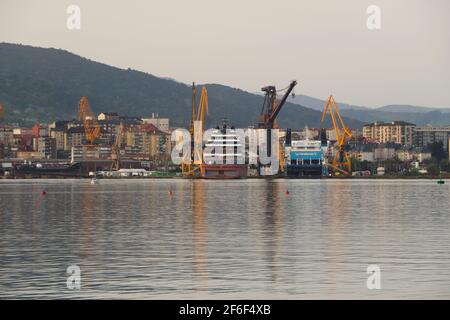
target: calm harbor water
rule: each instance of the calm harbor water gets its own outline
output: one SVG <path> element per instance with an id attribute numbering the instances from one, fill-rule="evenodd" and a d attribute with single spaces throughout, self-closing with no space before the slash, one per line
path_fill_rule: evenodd
<path id="1" fill-rule="evenodd" d="M 0 298 L 133 298 L 154 299 L 227 298 L 305 299 L 366 298 L 450 298 L 450 183 L 438 185 L 432 180 L 257 180 L 222 181 L 161 179 L 155 180 L 101 180 L 99 185 L 91 185 L 89 180 L 0 180 Z M 366 267 L 376 263 L 381 269 L 381 290 L 368 290 Z M 67 269 L 72 264 L 81 268 L 81 290 L 69 290 L 66 285 Z"/>

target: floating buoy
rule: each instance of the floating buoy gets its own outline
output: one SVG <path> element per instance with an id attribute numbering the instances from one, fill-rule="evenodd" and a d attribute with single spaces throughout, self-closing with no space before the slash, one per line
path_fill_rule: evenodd
<path id="1" fill-rule="evenodd" d="M 290 193 L 289 190 L 286 190 L 285 194 L 287 197 Z"/>
<path id="2" fill-rule="evenodd" d="M 43 196 L 45 196 L 47 194 L 46 191 L 42 191 L 41 194 Z"/>
<path id="3" fill-rule="evenodd" d="M 168 194 L 170 197 L 173 195 L 173 192 L 170 190 L 169 189 Z"/>

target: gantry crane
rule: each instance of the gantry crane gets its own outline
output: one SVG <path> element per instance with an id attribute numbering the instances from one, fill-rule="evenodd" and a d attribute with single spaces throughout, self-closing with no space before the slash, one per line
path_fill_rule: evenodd
<path id="1" fill-rule="evenodd" d="M 339 109 L 332 95 L 330 95 L 322 114 L 322 124 L 324 128 L 324 123 L 327 112 L 330 113 L 331 118 L 336 137 L 336 149 L 333 157 L 332 164 L 327 165 L 333 169 L 335 174 L 341 173 L 346 175 L 350 174 L 351 170 L 351 160 L 349 155 L 345 148 L 347 140 L 348 139 L 352 138 L 352 134 L 345 124 L 342 117 Z"/>
<path id="2" fill-rule="evenodd" d="M 202 163 L 203 163 L 202 148 L 195 148 L 194 145 L 195 138 L 194 125 L 194 121 L 201 121 L 202 125 L 202 129 L 201 131 L 203 134 L 204 128 L 205 116 L 209 112 L 208 108 L 208 103 L 207 90 L 205 86 L 202 87 L 200 100 L 197 109 L 195 108 L 196 104 L 196 98 L 197 92 L 196 87 L 194 82 L 192 88 L 192 104 L 190 128 L 191 140 L 191 152 L 190 159 L 182 159 L 182 176 L 194 176 L 195 173 L 202 172 L 203 168 Z M 202 137 L 198 137 L 199 140 L 202 141 Z"/>
<path id="3" fill-rule="evenodd" d="M 78 111 L 78 120 L 83 122 L 83 126 L 87 141 L 88 141 L 90 146 L 94 145 L 94 141 L 100 136 L 101 129 L 93 112 L 89 104 L 87 97 L 83 96 L 79 102 Z"/>
<path id="4" fill-rule="evenodd" d="M 276 118 L 281 110 L 287 99 L 296 85 L 297 85 L 297 81 L 293 80 L 288 87 L 280 91 L 286 90 L 285 93 L 278 104 L 277 101 L 277 91 L 275 86 L 267 86 L 260 89 L 265 92 L 265 96 L 259 119 L 258 126 L 256 126 L 260 129 L 266 129 L 267 135 L 266 144 L 267 142 L 267 154 L 270 158 L 272 152 L 271 147 L 271 129 L 278 128 L 278 126 L 276 122 Z M 282 171 L 284 167 L 284 163 L 282 153 L 281 146 L 279 143 L 278 154 L 280 164 L 279 166 Z"/>

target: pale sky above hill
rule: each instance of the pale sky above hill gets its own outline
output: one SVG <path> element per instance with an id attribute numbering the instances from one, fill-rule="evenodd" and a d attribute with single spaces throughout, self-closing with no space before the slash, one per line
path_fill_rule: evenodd
<path id="1" fill-rule="evenodd" d="M 130 0 L 126 1 L 110 0 L 0 0 L 0 42 L 20 43 L 43 47 L 61 48 L 91 59 L 122 68 L 131 68 L 189 83 L 194 80 L 199 83 L 219 83 L 258 93 L 263 85 L 273 84 L 284 88 L 293 78 L 300 82 L 295 92 L 323 99 L 331 93 L 340 101 L 352 104 L 376 107 L 388 104 L 408 104 L 435 107 L 450 106 L 450 1 L 446 0 L 275 0 L 189 0 Z M 81 30 L 70 30 L 66 27 L 67 7 L 73 3 L 81 8 Z M 367 29 L 367 7 L 372 4 L 381 7 L 381 30 Z"/>

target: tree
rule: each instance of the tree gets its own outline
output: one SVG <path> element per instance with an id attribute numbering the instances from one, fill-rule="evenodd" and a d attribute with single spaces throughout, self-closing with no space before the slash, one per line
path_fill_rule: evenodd
<path id="1" fill-rule="evenodd" d="M 438 162 L 439 162 L 447 157 L 447 155 L 443 147 L 443 142 L 441 141 L 437 141 L 439 142 L 435 142 L 428 144 L 428 147 L 431 152 L 432 157 Z"/>
<path id="2" fill-rule="evenodd" d="M 441 170 L 441 171 L 445 171 L 448 172 L 449 170 L 449 163 L 448 159 L 443 159 L 439 162 L 439 166 Z"/>
<path id="3" fill-rule="evenodd" d="M 428 173 L 432 175 L 438 175 L 440 170 L 439 171 L 439 166 L 434 162 L 432 162 L 428 164 L 426 168 Z"/>

